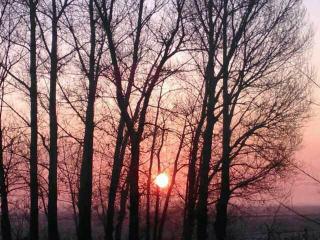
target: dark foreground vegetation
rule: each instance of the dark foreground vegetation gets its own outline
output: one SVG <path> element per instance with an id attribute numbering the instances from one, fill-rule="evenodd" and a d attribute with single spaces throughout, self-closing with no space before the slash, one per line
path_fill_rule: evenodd
<path id="1" fill-rule="evenodd" d="M 53 240 L 66 239 L 66 235 L 79 240 L 103 239 L 107 240 L 216 239 L 221 240 L 232 239 L 230 208 L 230 202 L 264 201 L 266 196 L 276 198 L 281 195 L 280 186 L 294 175 L 297 163 L 293 157 L 301 139 L 300 129 L 308 116 L 310 93 L 307 54 L 312 34 L 305 20 L 305 11 L 301 0 L 0 0 L 0 172 L 1 228 L 2 239 L 17 239 L 17 232 L 31 240 L 46 239 Z M 164 172 L 169 178 L 168 185 L 160 187 L 154 183 L 156 175 Z"/>

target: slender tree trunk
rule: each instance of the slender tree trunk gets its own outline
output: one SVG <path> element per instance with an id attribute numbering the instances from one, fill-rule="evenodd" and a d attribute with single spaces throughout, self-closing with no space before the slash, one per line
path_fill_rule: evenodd
<path id="1" fill-rule="evenodd" d="M 202 131 L 199 131 L 199 137 L 197 141 L 198 142 L 194 142 L 194 145 L 192 150 L 188 167 L 187 183 L 186 194 L 185 212 L 184 216 L 183 229 L 183 239 L 186 240 L 191 240 L 193 235 L 194 227 L 195 214 L 196 194 L 197 188 L 195 184 L 196 182 L 196 164 L 198 148 L 198 143 L 200 136 L 200 132 Z"/>
<path id="2" fill-rule="evenodd" d="M 155 207 L 154 218 L 153 235 L 153 240 L 156 240 L 157 238 L 159 217 L 160 200 L 160 190 L 158 186 L 157 185 L 156 194 L 156 200 Z"/>
<path id="3" fill-rule="evenodd" d="M 199 174 L 199 181 L 200 179 L 199 188 L 199 197 L 197 207 L 197 236 L 198 240 L 203 240 L 207 239 L 207 218 L 208 220 L 207 211 L 208 188 L 209 182 L 209 168 L 211 159 L 212 145 L 212 141 L 213 131 L 215 120 L 213 113 L 214 107 L 214 97 L 208 97 L 212 99 L 209 101 L 207 113 L 207 119 L 206 128 L 204 132 L 204 138 L 202 154 L 202 161 L 200 165 Z"/>
<path id="4" fill-rule="evenodd" d="M 82 163 L 80 173 L 80 185 L 78 201 L 79 215 L 79 227 L 78 240 L 92 240 L 91 222 L 91 218 L 92 192 L 92 182 L 93 152 L 94 123 L 94 109 L 96 93 L 97 81 L 95 74 L 95 54 L 96 42 L 94 12 L 94 5 L 93 0 L 90 0 L 89 3 L 90 27 L 90 45 L 89 68 L 88 78 L 89 82 L 89 90 L 87 107 L 86 111 L 85 130 L 83 150 Z"/>
<path id="5" fill-rule="evenodd" d="M 197 236 L 198 240 L 203 240 L 207 239 L 208 212 L 208 198 L 209 176 L 209 168 L 211 159 L 212 145 L 213 131 L 216 120 L 214 113 L 215 105 L 216 104 L 215 93 L 216 86 L 217 84 L 214 75 L 213 62 L 214 64 L 214 54 L 213 37 L 214 33 L 212 19 L 213 15 L 212 11 L 213 7 L 213 0 L 209 0 L 208 5 L 209 21 L 209 26 L 210 28 L 208 37 L 209 51 L 208 56 L 208 60 L 205 77 L 206 85 L 208 95 L 208 99 L 206 113 L 206 127 L 203 136 L 203 141 L 202 156 L 200 164 L 199 175 L 199 198 L 197 208 Z"/>
<path id="6" fill-rule="evenodd" d="M 208 217 L 207 210 L 208 200 L 209 174 L 209 168 L 211 160 L 212 149 L 213 133 L 214 127 L 216 120 L 214 113 L 215 106 L 216 102 L 215 94 L 217 82 L 214 76 L 214 55 L 215 51 L 214 38 L 213 8 L 213 0 L 208 0 L 208 10 L 209 28 L 208 37 L 208 63 L 207 63 L 205 75 L 206 91 L 208 95 L 207 101 L 206 116 L 206 126 L 203 137 L 203 141 L 202 156 L 200 164 L 199 173 L 199 197 L 197 207 L 197 236 L 198 240 L 203 240 L 207 239 L 207 229 Z"/>
<path id="7" fill-rule="evenodd" d="M 129 173 L 129 187 L 130 203 L 129 226 L 129 240 L 139 240 L 139 181 L 139 173 L 140 151 L 140 144 L 145 122 L 145 117 L 146 111 L 142 110 L 140 116 L 139 122 L 138 131 L 133 130 L 134 123 L 131 118 L 132 127 L 126 126 L 131 129 L 131 137 L 131 159 Z M 132 66 L 130 71 L 129 82 L 127 93 L 125 108 L 121 109 L 123 115 L 123 110 L 127 111 L 128 104 L 132 86 L 133 86 L 136 70 L 137 70 L 139 53 L 140 39 L 142 29 L 143 25 L 143 20 L 144 0 L 139 0 L 139 8 L 137 26 L 135 38 L 133 51 Z"/>
<path id="8" fill-rule="evenodd" d="M 230 168 L 230 134 L 231 136 L 230 127 L 230 120 L 229 111 L 230 97 L 227 91 L 227 80 L 224 79 L 223 96 L 224 101 L 223 106 L 223 151 L 222 158 L 221 181 L 221 186 L 220 195 L 218 201 L 216 205 L 216 218 L 214 226 L 217 239 L 220 240 L 226 240 L 227 216 L 227 209 L 230 196 L 230 172 L 229 174 Z"/>
<path id="9" fill-rule="evenodd" d="M 154 130 L 153 142 L 152 143 L 151 149 L 149 166 L 148 175 L 147 185 L 146 201 L 146 240 L 150 240 L 151 223 L 150 218 L 150 202 L 151 198 L 150 197 L 151 187 L 152 169 L 153 165 L 153 161 L 155 142 L 156 139 L 155 134 L 156 130 Z"/>
<path id="10" fill-rule="evenodd" d="M 74 189 L 75 186 L 72 181 L 72 177 L 71 176 L 73 175 L 68 168 L 67 164 L 65 162 L 65 158 L 64 161 L 65 168 L 67 172 L 67 181 L 70 191 L 71 202 L 72 208 L 72 214 L 77 237 L 79 234 L 79 227 L 78 220 L 77 207 L 76 192 Z"/>
<path id="11" fill-rule="evenodd" d="M 108 203 L 108 207 L 106 215 L 105 238 L 107 240 L 112 240 L 113 238 L 114 219 L 115 205 L 116 196 L 120 178 L 121 170 L 123 166 L 123 162 L 125 150 L 127 143 L 127 136 L 125 137 L 126 139 L 124 140 L 124 133 L 125 123 L 123 118 L 121 116 L 117 132 L 117 138 L 114 155 L 114 159 L 111 180 L 109 194 Z"/>
<path id="12" fill-rule="evenodd" d="M 140 199 L 138 186 L 139 178 L 139 169 L 140 147 L 140 139 L 137 133 L 136 133 L 131 136 L 131 160 L 129 172 L 129 185 L 130 183 L 129 190 L 130 200 L 129 229 L 129 240 L 139 240 L 139 199 Z"/>
<path id="13" fill-rule="evenodd" d="M 151 225 L 150 216 L 150 199 L 151 201 L 150 195 L 151 189 L 152 175 L 152 171 L 153 165 L 154 155 L 156 144 L 157 135 L 158 131 L 158 121 L 160 110 L 161 97 L 162 93 L 162 89 L 161 87 L 160 96 L 158 100 L 156 115 L 154 125 L 155 123 L 155 126 L 153 132 L 151 149 L 150 156 L 150 160 L 148 172 L 147 188 L 146 199 L 146 240 L 149 240 L 150 238 Z"/>
<path id="14" fill-rule="evenodd" d="M 122 232 L 123 221 L 124 221 L 126 213 L 126 206 L 128 195 L 129 189 L 129 185 L 127 179 L 124 187 L 121 192 L 120 204 L 120 208 L 118 217 L 118 221 L 116 226 L 115 235 L 115 240 L 121 240 Z"/>
<path id="15" fill-rule="evenodd" d="M 159 214 L 160 210 L 160 189 L 157 185 L 156 190 L 156 199 L 154 217 L 153 236 L 153 240 L 156 240 L 158 235 Z M 161 173 L 160 156 L 162 148 L 163 148 L 165 136 L 165 130 L 162 130 L 161 141 L 161 143 L 158 149 L 156 154 L 157 156 L 157 174 L 159 174 Z M 159 103 L 160 105 L 160 102 Z"/>
<path id="16" fill-rule="evenodd" d="M 93 147 L 94 121 L 94 103 L 95 93 L 94 89 L 90 90 L 87 109 L 86 113 L 85 132 L 83 151 L 83 159 L 81 167 L 80 180 L 80 185 L 78 202 L 79 214 L 79 233 L 78 240 L 90 240 L 92 236 L 91 235 L 91 209 L 92 187 L 92 173 Z M 93 88 L 92 86 L 88 88 Z M 93 85 L 93 83 L 89 85 Z"/>
<path id="17" fill-rule="evenodd" d="M 229 157 L 230 153 L 230 139 L 231 135 L 230 124 L 231 122 L 229 112 L 229 107 L 231 102 L 229 93 L 228 92 L 228 79 L 229 75 L 228 72 L 228 68 L 229 62 L 227 56 L 227 19 L 228 13 L 227 8 L 228 0 L 224 0 L 224 4 L 223 25 L 223 141 L 222 146 L 223 150 L 222 157 L 221 183 L 220 195 L 218 201 L 216 205 L 216 218 L 214 226 L 216 236 L 218 240 L 226 240 L 227 216 L 227 208 L 230 195 L 230 178 L 229 174 L 230 168 L 230 161 Z"/>
<path id="18" fill-rule="evenodd" d="M 1 121 L 1 116 L 0 118 L 0 180 L 1 208 L 1 231 L 2 239 L 6 240 L 10 240 L 12 239 L 11 230 L 11 225 L 9 215 L 8 199 L 7 192 L 7 187 L 5 181 L 5 175 L 3 159 L 3 139 Z"/>
<path id="19" fill-rule="evenodd" d="M 52 0 L 52 37 L 50 58 L 51 62 L 50 81 L 49 111 L 50 125 L 50 150 L 49 155 L 50 159 L 49 168 L 49 185 L 48 208 L 48 240 L 59 240 L 58 224 L 57 213 L 57 164 L 58 160 L 57 137 L 57 124 L 56 101 L 56 95 L 57 73 L 58 69 L 57 65 L 58 61 L 57 56 L 57 24 L 56 1 Z"/>
<path id="20" fill-rule="evenodd" d="M 2 239 L 11 240 L 12 238 L 11 228 L 11 224 L 9 215 L 8 196 L 8 189 L 6 181 L 5 169 L 4 162 L 4 155 L 3 136 L 2 121 L 3 111 L 3 107 L 5 91 L 5 80 L 7 75 L 6 73 L 1 75 L 0 82 L 1 91 L 0 108 L 0 186 L 1 208 L 1 233 Z"/>
<path id="21" fill-rule="evenodd" d="M 165 200 L 161 217 L 160 216 L 159 227 L 157 236 L 157 240 L 162 240 L 164 225 L 166 220 L 169 203 L 172 191 L 175 184 L 177 172 L 178 172 L 178 162 L 183 146 L 185 136 L 186 124 L 186 122 L 183 129 L 183 131 L 179 145 L 177 154 L 175 159 L 173 173 L 171 181 Z"/>
<path id="22" fill-rule="evenodd" d="M 148 90 L 145 94 L 143 105 L 141 109 L 139 121 L 138 126 L 138 130 L 134 130 L 132 119 L 129 120 L 128 114 L 125 107 L 121 107 L 121 114 L 126 115 L 128 120 L 126 122 L 128 129 L 130 133 L 131 151 L 131 158 L 129 170 L 129 191 L 130 203 L 129 226 L 129 240 L 139 240 L 139 204 L 140 200 L 139 187 L 139 173 L 140 151 L 140 145 L 145 124 L 146 114 L 151 94 L 151 90 L 153 89 L 155 82 L 153 82 Z M 158 75 L 155 75 L 155 79 L 158 79 Z M 121 101 L 118 102 L 121 104 Z"/>
<path id="23" fill-rule="evenodd" d="M 204 100 L 200 120 L 197 126 L 194 137 L 192 141 L 192 149 L 190 155 L 190 159 L 188 167 L 186 194 L 185 212 L 183 224 L 183 232 L 182 236 L 184 240 L 191 240 L 193 235 L 194 227 L 195 214 L 196 196 L 197 189 L 196 178 L 196 162 L 198 157 L 199 143 L 201 135 L 201 131 L 204 123 L 205 118 L 206 100 Z"/>
<path id="24" fill-rule="evenodd" d="M 122 90 L 122 78 L 117 58 L 116 47 L 113 41 L 113 34 L 111 30 L 111 24 L 108 17 L 101 17 L 104 22 L 104 26 L 107 36 L 113 69 L 116 85 L 116 90 L 117 100 L 122 116 L 124 119 L 129 132 L 131 147 L 131 158 L 128 176 L 129 176 L 129 195 L 130 201 L 129 228 L 129 240 L 139 240 L 139 191 L 138 187 L 139 173 L 140 143 L 142 132 L 135 131 L 134 127 L 134 123 L 127 111 L 129 96 L 134 82 L 134 78 L 138 62 L 138 53 L 140 41 L 140 35 L 142 27 L 142 16 L 144 0 L 140 0 L 137 33 L 135 37 L 133 60 L 128 83 L 127 93 L 124 97 Z M 112 7 L 110 11 L 113 11 Z"/>
<path id="25" fill-rule="evenodd" d="M 226 238 L 227 218 L 227 210 L 229 198 L 228 189 L 228 170 L 225 170 L 224 177 L 222 177 L 222 181 L 225 181 L 224 186 L 222 187 L 219 199 L 216 205 L 216 219 L 214 225 L 215 232 L 217 240 L 225 240 Z"/>
<path id="26" fill-rule="evenodd" d="M 30 153 L 30 212 L 30 239 L 34 240 L 38 240 L 39 237 L 38 220 L 39 215 L 38 210 L 38 168 L 37 164 L 38 160 L 37 152 L 38 136 L 38 123 L 37 114 L 38 110 L 37 99 L 37 64 L 36 60 L 37 56 L 36 47 L 36 15 L 37 3 L 33 0 L 29 0 L 30 22 L 30 78 L 31 82 L 30 91 L 30 101 L 31 105 L 30 114 L 31 124 L 30 122 L 31 130 Z"/>
<path id="27" fill-rule="evenodd" d="M 218 201 L 216 205 L 216 217 L 214 225 L 216 236 L 218 240 L 226 240 L 227 216 L 227 210 L 228 204 L 230 197 L 230 158 L 229 160 L 230 154 L 230 126 L 229 113 L 228 108 L 229 106 L 227 98 L 229 98 L 228 94 L 224 92 L 224 98 L 226 98 L 224 103 L 223 112 L 224 117 L 223 122 L 223 153 L 222 158 L 221 181 L 221 186 L 220 195 Z"/>

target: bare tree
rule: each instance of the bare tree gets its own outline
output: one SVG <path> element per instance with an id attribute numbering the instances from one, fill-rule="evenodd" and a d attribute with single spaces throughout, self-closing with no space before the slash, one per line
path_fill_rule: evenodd
<path id="1" fill-rule="evenodd" d="M 114 159 L 113 163 L 112 174 L 110 184 L 110 188 L 108 198 L 108 207 L 106 215 L 105 232 L 105 236 L 112 236 L 113 234 L 115 204 L 116 198 L 117 189 L 119 185 L 121 170 L 123 166 L 124 157 L 126 148 L 128 143 L 128 134 L 125 130 L 125 123 L 123 117 L 120 117 L 120 119 L 117 131 L 117 137 L 114 154 Z M 127 183 L 124 190 L 122 190 L 121 199 L 125 202 L 121 206 L 125 205 L 126 199 L 126 193 L 128 189 Z M 125 207 L 126 206 L 122 207 L 122 212 L 125 211 Z M 120 232 L 118 229 L 118 235 Z M 122 224 L 120 222 L 120 227 Z M 119 214 L 122 215 L 124 214 Z"/>
<path id="2" fill-rule="evenodd" d="M 303 22 L 303 14 L 300 1 L 288 1 L 280 7 L 269 8 L 268 2 L 262 1 L 258 3 L 253 1 L 245 5 L 239 4 L 239 9 L 243 7 L 245 11 L 238 13 L 243 16 L 238 24 L 238 30 L 231 34 L 230 28 L 236 24 L 228 18 L 233 19 L 236 12 L 230 15 L 230 8 L 229 1 L 224 1 L 222 23 L 223 61 L 222 106 L 223 110 L 221 168 L 220 181 L 220 192 L 216 207 L 215 231 L 218 239 L 226 239 L 227 211 L 228 202 L 233 192 L 240 186 L 247 187 L 256 181 L 261 184 L 262 180 L 287 169 L 290 154 L 297 145 L 297 141 L 289 141 L 281 125 L 285 123 L 289 129 L 292 122 L 299 123 L 304 117 L 303 110 L 307 105 L 305 82 L 301 83 L 303 87 L 296 83 L 297 79 L 293 75 L 300 76 L 295 69 L 285 64 L 289 61 L 293 62 L 300 57 L 308 43 L 309 35 L 303 35 L 299 22 Z M 242 143 L 240 148 L 244 147 L 251 137 L 256 137 L 255 142 L 259 144 L 261 136 L 264 148 L 268 153 L 264 156 L 256 147 L 256 154 L 261 156 L 266 162 L 259 171 L 255 171 L 251 176 L 247 168 L 247 177 L 242 176 L 242 181 L 233 188 L 231 182 L 233 177 L 231 172 L 233 159 L 239 154 L 239 149 L 234 152 L 233 141 Z M 268 94 L 270 104 L 265 104 L 263 108 L 258 102 L 267 90 L 271 90 Z M 248 130 L 238 139 L 234 136 L 239 125 Z M 255 103 L 260 109 L 255 109 L 260 113 L 257 117 L 251 112 L 251 119 L 248 114 Z M 237 106 L 243 103 L 243 99 L 247 99 L 246 108 L 236 112 Z M 249 101 L 247 97 L 249 89 L 256 94 Z M 269 18 L 274 20 L 269 25 L 259 24 Z M 291 139 L 296 139 L 296 131 L 291 129 Z M 278 139 L 282 139 L 282 144 L 268 134 L 272 132 Z M 275 141 L 280 149 L 267 146 Z M 287 78 L 282 75 L 282 69 L 286 69 Z M 256 86 L 262 87 L 261 91 L 253 90 Z M 269 133 L 259 133 L 265 127 Z M 262 31 L 257 31 L 259 25 Z M 250 62 L 246 59 L 256 59 Z M 255 31 L 259 37 L 255 38 Z M 275 41 L 268 41 L 271 37 Z M 259 169 L 255 163 L 251 164 Z M 272 75 L 275 70 L 278 74 Z M 282 93 L 278 93 L 280 87 Z M 247 167 L 251 163 L 247 161 Z M 240 118 L 238 114 L 242 111 Z M 233 126 L 233 121 L 237 122 Z M 296 113 L 291 115 L 292 111 Z M 245 126 L 241 125 L 246 122 Z M 274 154 L 271 149 L 275 150 Z"/>
<path id="3" fill-rule="evenodd" d="M 93 177 L 92 175 L 93 161 L 93 150 L 94 130 L 95 126 L 94 121 L 95 103 L 96 97 L 97 85 L 100 74 L 100 62 L 102 58 L 103 48 L 103 35 L 97 40 L 98 33 L 97 32 L 97 19 L 94 2 L 90 0 L 86 7 L 88 11 L 89 19 L 89 27 L 90 31 L 89 40 L 89 52 L 86 56 L 86 50 L 80 45 L 79 40 L 72 24 L 67 15 L 66 14 L 67 24 L 74 41 L 74 45 L 79 59 L 81 68 L 88 81 L 87 104 L 85 112 L 85 118 L 80 118 L 84 121 L 85 127 L 83 143 L 83 149 L 80 173 L 80 180 L 78 202 L 79 216 L 78 239 L 92 239 L 91 222 L 92 186 Z M 88 61 L 84 58 L 88 55 Z M 97 43 L 99 39 L 100 43 Z"/>
<path id="4" fill-rule="evenodd" d="M 37 10 L 38 0 L 29 0 L 27 4 L 28 5 L 30 25 L 30 40 L 29 44 L 30 52 L 30 64 L 29 68 L 30 80 L 30 107 L 31 105 L 30 114 L 30 127 L 31 131 L 30 152 L 30 199 L 31 203 L 30 216 L 30 239 L 39 240 L 39 216 L 38 193 L 38 146 L 38 106 L 38 102 L 37 60 L 37 37 L 36 26 Z"/>
<path id="5" fill-rule="evenodd" d="M 179 159 L 184 146 L 185 137 L 186 133 L 187 125 L 187 121 L 185 121 L 185 123 L 183 127 L 182 134 L 183 135 L 179 136 L 180 140 L 175 159 L 172 174 L 171 181 L 166 194 L 163 208 L 159 223 L 159 228 L 156 230 L 158 231 L 157 238 L 158 240 L 162 240 L 163 232 L 165 223 L 167 218 L 169 203 L 170 199 L 174 186 L 176 182 L 176 177 L 178 173 L 179 169 Z"/>
<path id="6" fill-rule="evenodd" d="M 154 7 L 144 14 L 146 3 L 142 0 L 127 9 L 133 9 L 137 7 L 136 25 L 132 23 L 131 14 L 128 14 L 128 19 L 132 26 L 134 32 L 127 35 L 131 38 L 134 37 L 132 51 L 130 54 L 131 59 L 131 66 L 129 67 L 128 74 L 124 71 L 122 73 L 122 61 L 125 64 L 123 69 L 127 69 L 124 59 L 118 53 L 119 47 L 115 41 L 114 29 L 117 25 L 115 13 L 115 1 L 111 1 L 108 5 L 104 0 L 101 5 L 97 3 L 98 9 L 107 37 L 110 56 L 112 64 L 112 71 L 116 92 L 116 99 L 127 128 L 130 139 L 131 149 L 131 157 L 129 171 L 130 218 L 129 225 L 129 239 L 139 239 L 139 176 L 140 146 L 148 108 L 153 89 L 163 80 L 165 71 L 164 66 L 169 59 L 176 54 L 180 47 L 183 40 L 183 35 L 178 36 L 181 32 L 182 10 L 184 1 L 175 1 L 176 12 L 173 21 L 172 27 L 168 32 L 166 37 L 163 33 L 163 40 L 159 44 L 160 51 L 157 52 L 153 62 L 149 68 L 150 69 L 143 80 L 140 88 L 136 87 L 138 76 L 137 72 L 139 65 L 143 66 L 143 57 L 153 57 L 147 49 L 145 54 L 140 50 L 142 38 L 146 33 L 146 27 L 151 23 L 150 20 L 154 14 L 160 10 L 164 5 L 162 2 L 156 3 Z M 129 108 L 129 97 L 133 88 L 137 88 L 141 93 L 138 99 L 132 115 L 130 115 Z M 125 93 L 123 84 L 125 75 L 129 76 L 127 77 L 127 87 Z M 105 239 L 113 239 L 109 232 Z"/>
<path id="7" fill-rule="evenodd" d="M 10 240 L 12 239 L 11 226 L 9 215 L 8 197 L 8 193 L 5 174 L 4 157 L 4 151 L 6 146 L 3 145 L 3 124 L 2 126 L 3 118 L 2 119 L 3 111 L 3 103 L 5 92 L 5 81 L 8 77 L 8 73 L 7 69 L 11 67 L 11 65 L 6 68 L 0 67 L 0 84 L 1 92 L 0 97 L 1 95 L 0 104 L 0 184 L 1 206 L 1 230 L 2 238 Z M 7 16 L 7 12 L 10 7 L 8 0 L 0 4 L 0 30 L 6 32 L 10 40 L 10 36 L 12 33 L 11 29 L 5 30 L 4 22 L 8 21 Z M 1 66 L 5 66 L 10 65 L 9 59 L 9 54 L 11 45 L 10 41 L 3 41 L 3 38 L 1 36 L 1 42 L 0 46 L 3 46 L 4 51 L 0 53 L 1 60 Z"/>
<path id="8" fill-rule="evenodd" d="M 180 236 L 185 240 L 209 238 L 209 223 L 214 222 L 213 228 L 218 240 L 228 239 L 229 204 L 240 199 L 257 200 L 260 194 L 275 190 L 275 182 L 289 177 L 295 162 L 294 153 L 301 140 L 299 130 L 307 115 L 309 96 L 309 88 L 304 68 L 308 63 L 305 54 L 310 38 L 305 22 L 301 0 L 220 0 L 163 0 L 159 1 L 131 0 L 89 0 L 81 2 L 70 0 L 3 0 L 0 4 L 0 183 L 2 235 L 4 239 L 21 238 L 25 233 L 24 227 L 26 213 L 30 210 L 29 238 L 37 240 L 47 226 L 40 223 L 47 217 L 49 239 L 64 238 L 74 230 L 78 239 L 90 240 L 103 235 L 105 239 L 120 239 L 126 237 L 132 240 L 143 238 L 157 240 Z M 153 182 L 154 176 L 165 172 L 170 176 L 168 186 L 163 188 Z M 19 217 L 20 222 L 10 221 L 9 216 Z M 21 201 L 30 197 L 30 205 Z M 30 118 L 24 111 L 30 107 Z M 74 224 L 70 229 L 66 221 Z M 21 227 L 15 232 L 16 225 Z"/>
<path id="9" fill-rule="evenodd" d="M 58 132 L 57 109 L 56 103 L 57 101 L 57 83 L 59 67 L 59 61 L 61 61 L 61 57 L 58 56 L 58 30 L 60 18 L 62 17 L 67 6 L 70 5 L 71 1 L 65 0 L 60 7 L 56 0 L 51 0 L 51 13 L 50 17 L 51 23 L 51 49 L 49 49 L 50 44 L 48 44 L 48 41 L 45 36 L 45 32 L 44 27 L 41 26 L 41 22 L 39 22 L 41 36 L 44 43 L 45 49 L 49 56 L 50 60 L 50 79 L 49 102 L 49 112 L 50 126 L 50 131 L 49 160 L 49 178 L 48 203 L 48 239 L 54 239 L 59 240 L 58 222 L 57 209 L 57 187 L 57 176 L 58 154 Z M 47 9 L 43 9 L 45 13 Z"/>

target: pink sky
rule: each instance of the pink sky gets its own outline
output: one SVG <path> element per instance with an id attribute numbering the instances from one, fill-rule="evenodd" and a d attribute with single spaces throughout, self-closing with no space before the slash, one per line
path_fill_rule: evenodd
<path id="1" fill-rule="evenodd" d="M 320 106 L 313 105 L 310 119 L 306 124 L 303 130 L 304 136 L 301 150 L 297 154 L 298 159 L 302 161 L 304 165 L 304 170 L 320 180 Z M 320 84 L 320 55 L 319 57 L 320 49 L 320 0 L 304 0 L 304 3 L 307 9 L 307 16 L 312 25 L 314 33 L 314 44 L 312 50 L 312 63 L 316 76 L 316 82 Z M 293 188 L 292 203 L 299 205 L 303 204 L 320 205 L 320 184 L 308 178 L 300 176 Z M 313 93 L 313 101 L 320 105 L 320 89 L 316 86 L 314 86 Z"/>

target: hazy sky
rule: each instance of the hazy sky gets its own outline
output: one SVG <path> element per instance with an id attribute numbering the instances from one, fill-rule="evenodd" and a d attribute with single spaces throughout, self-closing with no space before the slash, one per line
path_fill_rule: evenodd
<path id="1" fill-rule="evenodd" d="M 297 156 L 304 164 L 304 169 L 311 174 L 320 180 L 320 89 L 314 85 L 313 100 L 319 104 L 319 106 L 313 105 L 310 119 L 303 130 L 304 135 L 302 149 L 298 152 Z M 314 39 L 312 51 L 312 64 L 316 73 L 316 82 L 320 84 L 320 12 L 320 0 L 304 0 L 304 3 L 307 9 L 307 16 L 312 25 L 314 33 Z M 320 183 L 317 183 L 309 178 L 305 178 L 300 176 L 299 179 L 294 186 L 294 193 L 292 197 L 292 204 L 315 204 L 320 205 Z"/>

